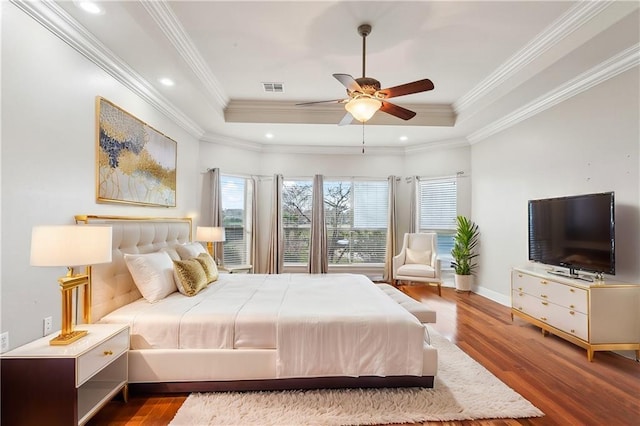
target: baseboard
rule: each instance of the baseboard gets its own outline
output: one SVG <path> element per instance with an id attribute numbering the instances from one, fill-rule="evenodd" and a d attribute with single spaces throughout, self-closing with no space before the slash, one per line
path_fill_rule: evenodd
<path id="1" fill-rule="evenodd" d="M 472 288 L 472 292 L 487 298 L 491 300 L 504 306 L 511 307 L 511 300 L 510 296 L 502 294 L 490 289 L 480 286 L 475 286 Z"/>

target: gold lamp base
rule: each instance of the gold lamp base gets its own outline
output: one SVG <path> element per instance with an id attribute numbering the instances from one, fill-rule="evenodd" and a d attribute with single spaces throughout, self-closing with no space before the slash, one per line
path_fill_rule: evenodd
<path id="1" fill-rule="evenodd" d="M 62 326 L 61 333 L 56 337 L 50 340 L 50 345 L 57 346 L 61 346 L 70 344 L 84 337 L 88 332 L 85 330 L 73 330 L 72 310 L 73 306 L 72 296 L 72 292 L 75 288 L 89 284 L 89 278 L 90 270 L 87 266 L 87 274 L 73 274 L 73 269 L 69 268 L 67 276 L 59 278 L 58 282 L 60 286 L 62 297 Z M 85 299 L 85 307 L 87 301 Z"/>
<path id="2" fill-rule="evenodd" d="M 54 338 L 50 340 L 50 345 L 55 346 L 62 346 L 70 344 L 80 339 L 89 333 L 85 330 L 75 330 L 71 332 L 66 334 L 61 334 Z"/>

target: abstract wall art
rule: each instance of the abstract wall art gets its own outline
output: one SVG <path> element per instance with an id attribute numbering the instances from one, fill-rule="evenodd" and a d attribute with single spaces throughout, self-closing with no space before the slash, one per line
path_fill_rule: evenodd
<path id="1" fill-rule="evenodd" d="M 176 207 L 176 181 L 177 143 L 104 98 L 96 97 L 97 121 L 97 202 L 123 203 L 147 206 Z"/>

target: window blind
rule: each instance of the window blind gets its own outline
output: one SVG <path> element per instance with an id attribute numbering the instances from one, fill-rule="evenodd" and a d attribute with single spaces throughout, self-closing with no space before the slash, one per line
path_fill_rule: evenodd
<path id="1" fill-rule="evenodd" d="M 457 182 L 455 177 L 424 180 L 419 181 L 419 230 L 455 230 L 457 210 Z"/>
<path id="2" fill-rule="evenodd" d="M 312 180 L 286 180 L 283 182 L 282 195 L 282 213 L 284 237 L 284 264 L 294 264 L 307 263 L 309 256 L 310 226 L 312 207 Z"/>
<path id="3" fill-rule="evenodd" d="M 248 233 L 247 226 L 250 220 L 248 216 L 251 209 L 249 205 L 251 199 L 247 196 L 248 192 L 248 179 L 226 175 L 221 175 L 221 198 L 223 222 L 226 240 L 223 245 L 224 257 L 224 263 L 227 265 L 237 265 L 250 263 L 249 258 L 250 237 Z"/>
<path id="4" fill-rule="evenodd" d="M 457 206 L 457 177 L 442 178 L 423 180 L 419 181 L 418 192 L 419 201 L 418 206 L 419 212 L 418 219 L 419 221 L 418 228 L 420 232 L 436 232 L 438 236 L 438 255 L 442 261 L 442 267 L 446 269 L 450 267 L 451 255 L 451 250 L 453 247 L 453 238 L 456 226 Z"/>
<path id="5" fill-rule="evenodd" d="M 325 220 L 327 227 L 329 264 L 351 264 L 384 263 L 386 248 L 387 218 L 388 212 L 388 185 L 386 181 L 354 181 L 325 181 Z"/>

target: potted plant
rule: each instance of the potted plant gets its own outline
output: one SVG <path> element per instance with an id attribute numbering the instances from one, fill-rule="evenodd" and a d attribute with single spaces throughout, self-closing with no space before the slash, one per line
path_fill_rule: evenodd
<path id="1" fill-rule="evenodd" d="M 457 291 L 470 291 L 473 278 L 473 273 L 477 265 L 474 259 L 479 255 L 475 251 L 479 241 L 479 232 L 477 224 L 463 216 L 457 216 L 456 221 L 456 232 L 454 236 L 454 245 L 451 254 L 453 258 L 452 267 L 453 265 L 455 276 L 455 285 Z"/>

